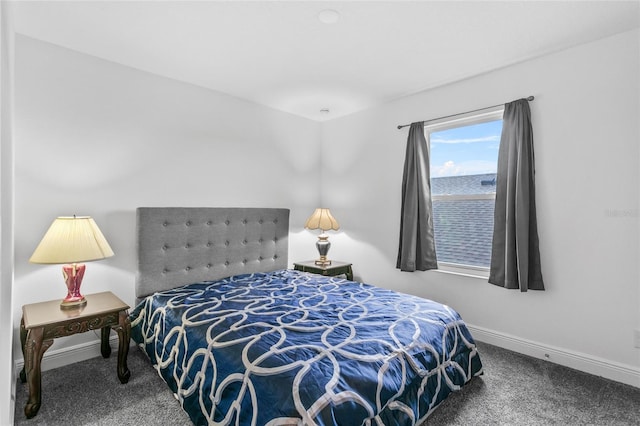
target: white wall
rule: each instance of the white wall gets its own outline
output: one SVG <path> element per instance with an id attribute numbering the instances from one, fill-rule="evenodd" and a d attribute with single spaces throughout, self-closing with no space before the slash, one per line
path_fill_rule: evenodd
<path id="1" fill-rule="evenodd" d="M 357 114 L 323 124 L 323 167 L 322 201 L 340 221 L 344 232 L 333 237 L 332 258 L 353 261 L 356 276 L 367 282 L 445 302 L 459 310 L 465 320 L 473 325 L 478 337 L 541 357 L 546 353 L 553 360 L 640 386 L 640 350 L 633 348 L 633 330 L 640 327 L 640 302 L 638 262 L 639 142 L 639 78 L 640 74 L 639 31 L 633 31 L 553 54 L 428 91 Z M 397 130 L 395 126 L 498 104 L 534 94 L 535 100 L 531 104 L 535 143 L 538 214 L 542 266 L 547 291 L 522 293 L 493 286 L 482 280 L 433 272 L 404 273 L 395 269 L 399 225 L 400 193 L 407 129 Z"/>
<path id="2" fill-rule="evenodd" d="M 314 236 L 302 229 L 306 218 L 318 204 L 320 130 L 318 123 L 273 110 L 205 89 L 139 71 L 18 35 L 16 39 L 15 200 L 15 246 L 14 329 L 19 325 L 20 308 L 23 304 L 64 297 L 66 292 L 59 265 L 33 265 L 28 259 L 55 216 L 76 214 L 93 216 L 113 248 L 115 256 L 106 260 L 88 263 L 82 290 L 87 293 L 111 290 L 129 304 L 134 303 L 135 243 L 135 209 L 139 206 L 243 206 L 285 207 L 291 209 L 290 252 L 312 255 Z M 87 333 L 57 340 L 49 351 L 97 340 L 97 336 Z M 22 359 L 16 337 L 16 358 Z"/>
<path id="3" fill-rule="evenodd" d="M 10 5 L 0 1 L 0 324 L 4 325 L 0 327 L 0 425 L 13 424 L 15 399 L 15 384 L 12 353 L 13 327 L 7 326 L 13 322 L 12 307 L 13 279 L 13 182 L 13 86 L 14 42 Z"/>
<path id="4" fill-rule="evenodd" d="M 550 354 L 552 360 L 622 380 L 640 380 L 640 354 L 633 346 L 633 329 L 640 327 L 639 257 L 638 240 L 639 175 L 639 31 L 633 31 L 405 98 L 358 114 L 318 124 L 194 86 L 155 76 L 20 36 L 16 37 L 15 128 L 15 243 L 14 329 L 19 322 L 20 305 L 64 296 L 64 286 L 57 266 L 29 265 L 28 258 L 55 215 L 92 214 L 116 251 L 116 257 L 89 264 L 83 290 L 88 293 L 110 289 L 132 304 L 133 300 L 135 206 L 147 205 L 283 206 L 292 208 L 290 261 L 315 257 L 314 236 L 301 228 L 308 214 L 322 202 L 341 221 L 342 231 L 332 236 L 331 258 L 353 261 L 357 279 L 442 301 L 456 307 L 481 338 L 536 355 Z M 475 279 L 432 272 L 404 273 L 395 270 L 402 168 L 407 130 L 397 131 L 396 125 L 492 105 L 528 95 L 537 96 L 532 106 L 536 148 L 539 229 L 546 292 L 508 291 Z M 51 351 L 98 338 L 81 334 L 56 342 Z M 319 164 L 320 148 L 326 153 Z"/>

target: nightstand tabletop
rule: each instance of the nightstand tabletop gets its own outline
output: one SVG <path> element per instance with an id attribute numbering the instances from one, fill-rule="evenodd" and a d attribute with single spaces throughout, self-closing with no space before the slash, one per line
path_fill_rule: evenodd
<path id="1" fill-rule="evenodd" d="M 298 265 L 306 267 L 310 267 L 315 269 L 326 270 L 330 270 L 336 268 L 340 268 L 347 267 L 352 265 L 352 263 L 339 261 L 331 261 L 331 264 L 327 265 L 320 265 L 316 264 L 314 260 L 309 261 L 294 262 L 294 266 Z"/>
<path id="2" fill-rule="evenodd" d="M 111 292 L 108 291 L 99 293 L 85 295 L 87 303 L 84 307 L 71 309 L 60 309 L 60 299 L 24 305 L 22 309 L 23 315 L 24 327 L 27 329 L 55 324 L 70 320 L 76 321 L 85 317 L 105 314 L 111 312 L 117 312 L 129 309 L 129 306 Z"/>
<path id="3" fill-rule="evenodd" d="M 317 265 L 314 260 L 310 261 L 294 262 L 294 269 L 299 271 L 320 274 L 324 276 L 335 276 L 344 274 L 348 280 L 353 280 L 353 276 L 352 263 L 337 261 L 331 261 L 331 264 L 327 265 Z"/>

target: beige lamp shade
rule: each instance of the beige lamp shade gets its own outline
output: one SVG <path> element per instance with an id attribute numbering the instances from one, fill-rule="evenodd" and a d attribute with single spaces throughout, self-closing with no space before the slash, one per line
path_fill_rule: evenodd
<path id="1" fill-rule="evenodd" d="M 320 229 L 324 231 L 329 230 L 339 230 L 339 225 L 338 221 L 334 218 L 328 208 L 316 208 L 314 212 L 307 220 L 305 224 L 305 228 L 310 229 Z"/>
<path id="2" fill-rule="evenodd" d="M 102 259 L 113 256 L 114 253 L 102 233 L 93 219 L 87 216 L 60 217 L 56 218 L 42 239 L 29 260 L 33 263 L 44 264 L 62 264 L 83 262 Z"/>

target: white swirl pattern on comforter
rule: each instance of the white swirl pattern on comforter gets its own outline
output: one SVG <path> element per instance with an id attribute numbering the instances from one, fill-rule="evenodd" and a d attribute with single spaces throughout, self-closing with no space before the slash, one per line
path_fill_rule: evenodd
<path id="1" fill-rule="evenodd" d="M 411 425 L 421 423 L 448 394 L 482 372 L 482 365 L 471 335 L 457 312 L 445 305 L 361 283 L 288 270 L 269 273 L 241 275 L 213 282 L 196 283 L 150 296 L 138 305 L 131 314 L 133 339 L 140 344 L 195 424 L 282 425 L 286 424 L 325 425 Z"/>

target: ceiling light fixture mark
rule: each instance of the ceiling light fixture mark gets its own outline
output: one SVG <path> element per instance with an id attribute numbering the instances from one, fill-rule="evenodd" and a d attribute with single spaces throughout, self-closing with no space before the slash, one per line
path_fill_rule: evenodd
<path id="1" fill-rule="evenodd" d="M 318 17 L 319 21 L 325 24 L 334 24 L 338 22 L 340 18 L 340 13 L 335 10 L 331 9 L 326 9 L 319 12 Z"/>

